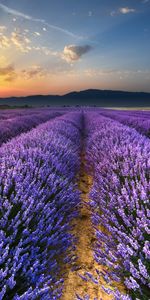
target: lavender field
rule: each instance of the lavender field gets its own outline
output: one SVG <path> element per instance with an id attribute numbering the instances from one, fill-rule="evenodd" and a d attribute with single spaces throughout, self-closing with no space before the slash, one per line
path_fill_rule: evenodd
<path id="1" fill-rule="evenodd" d="M 83 108 L 53 108 L 4 110 L 0 112 L 0 300 L 98 300 L 150 300 L 150 149 L 150 111 L 136 111 Z"/>

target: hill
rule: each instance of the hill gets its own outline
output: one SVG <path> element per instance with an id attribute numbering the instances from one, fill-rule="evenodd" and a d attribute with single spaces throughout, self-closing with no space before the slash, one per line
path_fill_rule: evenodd
<path id="1" fill-rule="evenodd" d="M 56 95 L 38 95 L 23 97 L 0 98 L 0 106 L 6 105 L 13 106 L 26 106 L 24 105 L 33 106 L 65 106 L 63 105 L 70 106 L 74 106 L 78 105 L 87 106 L 113 107 L 150 107 L 150 93 L 138 92 L 115 91 L 111 90 L 107 90 L 89 89 L 90 90 L 85 90 L 77 92 L 73 92 L 66 94 L 62 96 Z"/>

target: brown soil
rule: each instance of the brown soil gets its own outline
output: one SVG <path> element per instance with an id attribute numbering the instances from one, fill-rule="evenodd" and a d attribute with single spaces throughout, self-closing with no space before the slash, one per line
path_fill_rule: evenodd
<path id="1" fill-rule="evenodd" d="M 90 300 L 94 300 L 94 298 L 101 300 L 108 300 L 113 299 L 113 297 L 105 293 L 102 288 L 100 284 L 95 284 L 89 280 L 88 282 L 84 281 L 79 275 L 79 274 L 84 276 L 84 272 L 89 272 L 96 277 L 96 273 L 95 269 L 104 270 L 104 266 L 99 266 L 95 261 L 93 257 L 93 243 L 95 242 L 94 233 L 91 222 L 91 218 L 90 211 L 87 204 L 88 200 L 88 194 L 90 189 L 92 185 L 92 178 L 87 175 L 84 171 L 84 168 L 82 168 L 80 176 L 79 184 L 79 188 L 81 192 L 82 202 L 82 206 L 80 214 L 78 218 L 76 219 L 73 233 L 77 237 L 78 241 L 76 250 L 76 254 L 78 258 L 76 264 L 77 270 L 73 271 L 68 266 L 67 274 L 65 279 L 64 290 L 61 300 L 76 300 L 76 294 L 82 297 L 88 295 L 90 296 Z M 104 284 L 104 282 L 102 279 L 101 283 Z"/>

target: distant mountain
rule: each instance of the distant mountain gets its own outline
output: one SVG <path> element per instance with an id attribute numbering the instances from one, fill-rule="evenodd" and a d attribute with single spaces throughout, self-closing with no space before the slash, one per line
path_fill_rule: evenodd
<path id="1" fill-rule="evenodd" d="M 107 90 L 89 89 L 90 90 L 85 90 L 77 92 L 72 92 L 62 96 L 56 95 L 39 95 L 23 97 L 0 98 L 0 106 L 6 105 L 13 106 L 58 106 L 56 105 L 63 106 L 76 106 L 80 105 L 85 106 L 89 106 L 112 107 L 150 107 L 150 93 L 138 92 L 115 91 L 111 90 Z"/>

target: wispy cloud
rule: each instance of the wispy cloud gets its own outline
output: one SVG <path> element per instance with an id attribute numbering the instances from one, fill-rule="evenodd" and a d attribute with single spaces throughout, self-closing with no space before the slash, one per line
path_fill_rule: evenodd
<path id="1" fill-rule="evenodd" d="M 17 29 L 8 34 L 0 33 L 0 49 L 8 49 L 13 48 L 19 52 L 26 54 L 32 51 L 39 53 L 39 55 L 52 56 L 54 56 L 62 59 L 62 53 L 58 51 L 55 51 L 48 47 L 36 45 L 34 44 L 33 43 L 32 39 L 30 39 L 31 35 L 30 36 L 26 35 L 29 33 L 28 30 L 21 31 L 18 29 Z M 41 35 L 36 32 L 32 34 L 38 37 Z"/>
<path id="2" fill-rule="evenodd" d="M 17 10 L 15 10 L 7 6 L 0 3 L 0 9 L 4 11 L 4 12 L 13 15 L 11 16 L 22 18 L 29 21 L 36 22 L 40 23 L 49 28 L 60 32 L 64 34 L 74 38 L 77 39 L 83 39 L 83 37 L 75 34 L 72 32 L 68 30 L 58 26 L 48 23 L 44 20 L 43 19 L 35 18 L 26 14 L 23 13 Z"/>
<path id="3" fill-rule="evenodd" d="M 24 53 L 27 53 L 32 50 L 32 47 L 28 45 L 31 43 L 30 39 L 23 35 L 19 32 L 13 32 L 12 31 L 10 40 L 15 47 L 19 50 Z"/>
<path id="4" fill-rule="evenodd" d="M 31 43 L 31 40 L 21 32 L 17 30 L 15 31 L 13 31 L 8 35 L 1 33 L 0 36 L 0 49 L 6 49 L 8 48 L 15 47 L 15 49 L 23 53 L 27 53 L 32 50 L 33 50 L 33 47 Z"/>
<path id="5" fill-rule="evenodd" d="M 107 76 L 114 76 L 115 74 L 115 77 L 118 73 L 120 76 L 121 72 L 121 71 L 114 69 L 103 69 L 95 68 L 97 69 L 93 68 L 88 68 L 90 69 L 86 69 L 85 68 L 84 73 L 87 77 L 91 77 L 94 78 L 92 77 Z"/>
<path id="6" fill-rule="evenodd" d="M 41 78 L 47 76 L 48 76 L 48 71 L 44 68 L 38 65 L 34 65 L 28 68 L 23 69 L 19 70 L 18 70 L 11 64 L 10 64 L 4 67 L 0 67 L 0 78 L 2 78 L 4 82 L 5 81 L 9 82 L 17 80 L 19 78 L 26 80 L 30 80 L 36 78 Z"/>
<path id="7" fill-rule="evenodd" d="M 123 14 L 135 13 L 133 12 L 137 11 L 133 8 L 125 7 L 121 7 L 120 9 L 119 7 L 119 12 Z"/>
<path id="8" fill-rule="evenodd" d="M 74 45 L 67 45 L 69 46 L 65 46 L 62 56 L 66 61 L 70 63 L 78 61 L 81 57 L 82 56 L 91 50 L 93 48 L 89 45 L 84 45 L 80 46 Z"/>
<path id="9" fill-rule="evenodd" d="M 114 10 L 110 12 L 110 15 L 113 16 L 121 14 L 125 14 L 123 15 L 127 14 L 134 13 L 136 12 L 136 9 L 134 8 L 125 7 L 120 7 L 118 10 Z"/>
<path id="10" fill-rule="evenodd" d="M 10 47 L 10 43 L 9 39 L 6 35 L 2 34 L 1 36 L 0 34 L 0 49 L 6 48 L 5 49 Z"/>
<path id="11" fill-rule="evenodd" d="M 27 80 L 29 80 L 35 77 L 42 78 L 40 77 L 45 77 L 47 73 L 47 71 L 43 68 L 40 66 L 37 65 L 33 66 L 29 67 L 31 68 L 21 70 L 21 75 L 20 73 L 21 77 L 22 77 Z"/>
<path id="12" fill-rule="evenodd" d="M 0 3 L 0 8 L 6 13 L 10 14 L 14 16 L 23 18 L 24 19 L 33 21 L 38 22 L 44 22 L 44 20 L 40 19 L 34 18 L 31 16 L 25 14 L 17 10 L 15 10 L 7 6 Z"/>
<path id="13" fill-rule="evenodd" d="M 94 77 L 105 77 L 106 75 L 107 79 L 110 75 L 111 79 L 113 77 L 119 77 L 120 79 L 129 77 L 138 76 L 143 76 L 147 77 L 150 76 L 150 70 L 139 70 L 141 69 L 133 70 L 129 70 L 109 69 L 89 68 L 91 69 L 85 69 L 84 72 L 85 76 L 93 78 Z"/>
<path id="14" fill-rule="evenodd" d="M 4 80 L 5 81 L 11 81 L 15 79 L 15 70 L 13 66 L 14 65 L 7 65 L 9 66 L 1 67 L 0 68 L 0 78 L 1 76 Z"/>
<path id="15" fill-rule="evenodd" d="M 34 32 L 35 36 L 39 36 L 42 35 L 38 32 Z"/>
<path id="16" fill-rule="evenodd" d="M 0 33 L 4 32 L 7 28 L 6 26 L 0 25 Z"/>

